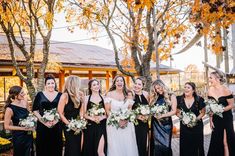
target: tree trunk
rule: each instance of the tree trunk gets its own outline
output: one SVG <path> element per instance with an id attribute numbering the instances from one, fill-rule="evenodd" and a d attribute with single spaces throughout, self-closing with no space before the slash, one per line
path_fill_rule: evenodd
<path id="1" fill-rule="evenodd" d="M 25 81 L 24 81 L 26 85 L 29 95 L 32 101 L 34 100 L 36 93 L 35 88 L 32 82 L 32 80 L 28 79 Z"/>
<path id="2" fill-rule="evenodd" d="M 225 69 L 225 73 L 229 73 L 229 61 L 228 46 L 228 38 L 227 40 L 228 36 L 227 31 L 226 29 L 223 29 L 223 37 L 224 45 L 223 46 L 225 47 L 224 56 Z"/>

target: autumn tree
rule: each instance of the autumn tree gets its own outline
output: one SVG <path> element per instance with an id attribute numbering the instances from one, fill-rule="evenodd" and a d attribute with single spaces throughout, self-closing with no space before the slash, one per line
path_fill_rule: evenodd
<path id="1" fill-rule="evenodd" d="M 33 101 L 36 91 L 42 91 L 44 84 L 44 75 L 48 61 L 49 50 L 50 44 L 50 40 L 53 24 L 54 14 L 62 9 L 63 0 L 1 0 L 0 11 L 0 24 L 2 29 L 6 36 L 11 54 L 12 62 L 20 79 L 24 81 L 30 94 L 30 97 Z M 35 57 L 35 47 L 38 43 L 37 42 L 38 37 L 43 40 L 40 46 L 41 50 L 42 58 L 40 66 L 38 72 L 37 83 L 36 87 L 33 83 L 33 79 L 35 76 L 35 69 L 34 65 Z M 21 52 L 24 58 L 25 62 L 26 73 L 24 74 L 20 68 L 15 55 L 17 50 Z"/>
<path id="2" fill-rule="evenodd" d="M 206 36 L 209 40 L 209 44 L 208 48 L 212 50 L 217 56 L 217 65 L 219 61 L 219 59 L 225 51 L 224 57 L 225 59 L 225 66 L 227 63 L 227 67 L 228 65 L 228 48 L 227 37 L 229 27 L 235 22 L 235 4 L 234 0 L 195 0 L 192 10 L 190 18 L 190 21 L 194 24 L 196 29 L 197 29 L 199 34 L 202 34 Z M 224 45 L 222 42 L 222 34 L 224 39 Z M 228 72 L 228 67 L 225 68 L 226 72 Z"/>
<path id="3" fill-rule="evenodd" d="M 189 12 L 189 1 L 175 0 L 165 0 L 161 1 L 147 0 L 75 0 L 69 0 L 69 4 L 65 6 L 67 14 L 66 19 L 69 22 L 76 22 L 81 28 L 90 30 L 96 33 L 102 30 L 105 30 L 113 46 L 117 68 L 124 74 L 130 76 L 134 79 L 135 74 L 142 76 L 146 79 L 146 89 L 149 90 L 152 80 L 150 70 L 150 65 L 152 61 L 156 61 L 159 65 L 160 60 L 167 59 L 170 55 L 170 53 L 174 45 L 178 43 L 181 36 L 187 27 L 185 23 Z M 130 72 L 130 68 L 134 69 L 135 73 Z M 122 47 L 118 46 L 120 41 Z M 156 59 L 156 53 L 158 54 Z M 159 75 L 159 70 L 157 72 Z"/>

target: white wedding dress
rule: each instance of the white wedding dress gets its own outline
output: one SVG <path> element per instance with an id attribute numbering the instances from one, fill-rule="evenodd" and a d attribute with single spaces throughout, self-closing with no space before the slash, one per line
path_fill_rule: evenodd
<path id="1" fill-rule="evenodd" d="M 110 156 L 138 156 L 138 151 L 137 146 L 135 133 L 135 129 L 133 123 L 130 123 L 130 121 L 124 129 L 120 128 L 117 129 L 117 128 L 113 126 L 107 125 L 107 141 L 108 145 L 107 150 L 107 155 Z M 126 102 L 117 100 L 112 98 L 109 98 L 109 99 L 111 106 L 111 111 L 117 111 L 121 109 L 127 109 L 129 104 L 129 103 L 128 99 Z"/>

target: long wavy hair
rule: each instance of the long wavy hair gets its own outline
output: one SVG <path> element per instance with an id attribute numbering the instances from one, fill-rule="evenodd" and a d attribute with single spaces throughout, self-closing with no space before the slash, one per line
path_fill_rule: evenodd
<path id="1" fill-rule="evenodd" d="M 4 109 L 5 107 L 5 109 L 15 100 L 16 96 L 18 96 L 20 93 L 22 89 L 22 87 L 18 86 L 12 86 L 9 91 L 9 94 L 5 103 Z"/>
<path id="2" fill-rule="evenodd" d="M 163 95 L 166 103 L 170 105 L 170 94 L 171 94 L 169 89 L 162 80 L 158 79 L 154 81 L 151 86 L 151 91 L 150 100 L 150 104 L 153 105 L 155 103 L 159 96 L 159 93 L 156 91 L 155 86 L 157 85 L 163 88 Z"/>
<path id="3" fill-rule="evenodd" d="M 93 82 L 95 82 L 95 81 L 99 83 L 100 85 L 100 82 L 96 79 L 91 79 L 88 83 L 88 94 L 91 95 L 92 93 L 91 87 Z M 99 94 L 101 94 L 101 88 L 99 91 Z"/>
<path id="4" fill-rule="evenodd" d="M 115 76 L 115 77 L 113 81 L 112 85 L 109 90 L 108 92 L 110 92 L 114 90 L 116 90 L 116 85 L 115 84 L 117 80 L 117 78 L 121 77 L 123 80 L 124 85 L 123 86 L 123 93 L 126 98 L 127 94 L 127 89 L 125 80 L 123 76 L 119 75 Z"/>
<path id="5" fill-rule="evenodd" d="M 78 76 L 70 75 L 70 76 L 66 78 L 68 79 L 66 79 L 63 91 L 63 93 L 68 93 L 70 97 L 74 104 L 75 109 L 76 108 L 80 108 L 79 107 L 81 103 L 81 93 L 79 89 L 80 85 L 80 78 Z"/>

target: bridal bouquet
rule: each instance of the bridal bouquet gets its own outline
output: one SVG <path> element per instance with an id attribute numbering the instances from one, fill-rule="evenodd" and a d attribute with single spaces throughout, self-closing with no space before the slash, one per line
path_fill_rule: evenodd
<path id="1" fill-rule="evenodd" d="M 212 113 L 216 115 L 217 115 L 222 118 L 223 116 L 223 114 L 222 114 L 224 110 L 224 106 L 219 104 L 214 100 L 213 99 L 209 99 L 206 103 L 207 104 L 206 107 L 206 113 L 208 114 Z"/>
<path id="2" fill-rule="evenodd" d="M 37 119 L 33 114 L 29 114 L 27 118 L 23 119 L 20 119 L 19 126 L 29 128 L 35 128 L 36 127 L 36 123 Z"/>
<path id="3" fill-rule="evenodd" d="M 70 123 L 66 126 L 68 127 L 67 131 L 73 130 L 75 135 L 79 134 L 81 131 L 81 130 L 86 128 L 87 122 L 85 119 L 72 119 L 68 122 Z"/>
<path id="4" fill-rule="evenodd" d="M 138 115 L 142 115 L 148 117 L 150 117 L 148 116 L 152 113 L 151 112 L 149 105 L 138 105 L 138 107 L 134 110 L 137 116 Z M 146 121 L 145 119 L 144 122 L 147 122 L 148 119 L 146 117 Z"/>
<path id="5" fill-rule="evenodd" d="M 126 120 L 130 122 L 132 122 L 136 124 L 136 115 L 133 111 L 126 109 L 121 109 L 118 111 L 114 112 L 114 111 L 110 113 L 110 115 L 108 119 L 107 124 L 110 125 L 114 126 L 118 128 L 126 128 L 124 127 L 120 127 L 119 122 L 122 120 Z"/>
<path id="6" fill-rule="evenodd" d="M 168 105 L 164 104 L 160 105 L 158 104 L 153 106 L 150 108 L 150 111 L 153 116 L 154 115 L 158 116 L 163 114 L 167 113 L 169 108 L 168 109 Z"/>
<path id="7" fill-rule="evenodd" d="M 53 109 L 44 111 L 44 115 L 42 117 L 42 121 L 46 122 L 53 121 L 58 121 L 60 118 L 58 113 L 57 112 L 56 108 Z"/>
<path id="8" fill-rule="evenodd" d="M 182 109 L 181 114 L 181 118 L 180 118 L 182 122 L 182 123 L 188 127 L 192 128 L 193 127 L 197 124 L 197 120 L 196 115 L 192 112 L 184 112 Z"/>
<path id="9" fill-rule="evenodd" d="M 96 104 L 92 106 L 93 107 L 88 110 L 88 115 L 91 116 L 100 116 L 105 114 L 105 109 L 98 104 Z"/>
<path id="10" fill-rule="evenodd" d="M 150 115 L 151 112 L 150 109 L 149 105 L 139 105 L 135 110 L 136 114 L 139 115 L 144 115 L 145 116 Z"/>

